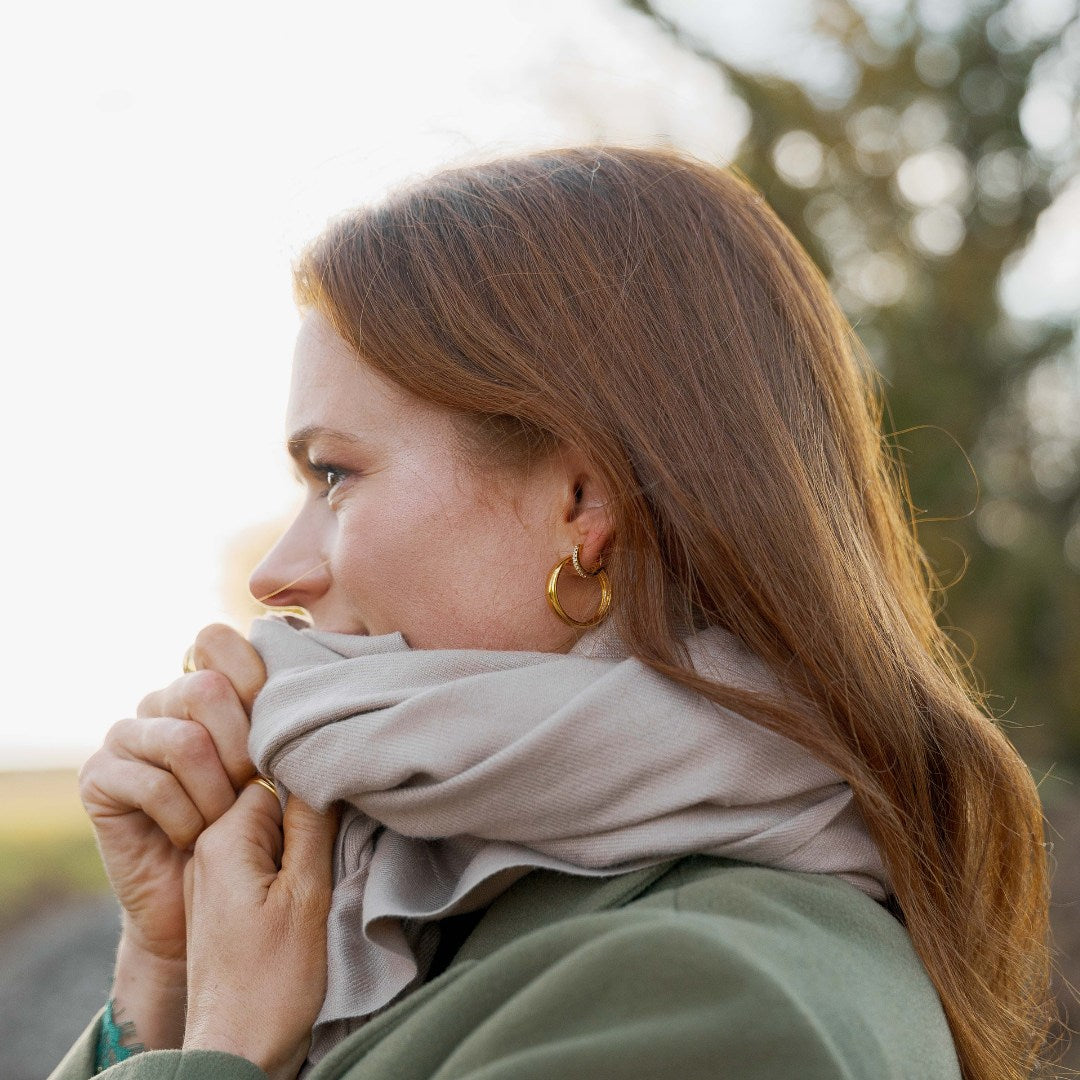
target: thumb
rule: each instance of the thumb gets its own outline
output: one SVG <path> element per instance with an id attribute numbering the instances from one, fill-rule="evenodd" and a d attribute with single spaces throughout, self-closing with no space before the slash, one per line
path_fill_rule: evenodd
<path id="1" fill-rule="evenodd" d="M 339 810 L 335 807 L 320 813 L 291 793 L 283 815 L 283 832 L 284 846 L 280 875 L 296 883 L 303 881 L 319 885 L 319 891 L 328 894 L 332 883 L 332 856 L 339 820 Z"/>

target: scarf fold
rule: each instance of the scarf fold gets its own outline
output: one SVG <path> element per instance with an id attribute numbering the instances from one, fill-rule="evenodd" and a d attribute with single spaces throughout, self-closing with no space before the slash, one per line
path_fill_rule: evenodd
<path id="1" fill-rule="evenodd" d="M 843 780 L 800 746 L 680 686 L 628 655 L 608 623 L 584 635 L 569 653 L 410 649 L 402 635 L 353 636 L 293 627 L 283 619 L 269 618 L 255 621 L 250 638 L 267 666 L 268 678 L 252 709 L 250 752 L 257 769 L 320 810 L 338 801 L 345 804 L 334 855 L 334 889 L 328 926 L 328 991 L 312 1037 L 312 1064 L 361 1023 L 424 978 L 439 942 L 438 919 L 484 907 L 518 878 L 539 867 L 588 876 L 612 876 L 698 852 L 788 869 L 840 876 L 879 900 L 888 894 L 887 874 Z M 767 669 L 732 636 L 714 627 L 688 639 L 690 658 L 699 674 L 733 686 L 775 694 L 780 688 Z"/>

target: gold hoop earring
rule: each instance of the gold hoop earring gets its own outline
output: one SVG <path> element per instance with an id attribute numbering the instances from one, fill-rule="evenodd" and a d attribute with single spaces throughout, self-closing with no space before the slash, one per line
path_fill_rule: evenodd
<path id="1" fill-rule="evenodd" d="M 573 628 L 584 629 L 598 625 L 605 617 L 610 609 L 612 592 L 608 576 L 602 568 L 602 562 L 590 572 L 581 567 L 578 555 L 579 545 L 575 545 L 573 553 L 556 563 L 549 575 L 547 583 L 547 599 L 555 614 L 565 623 Z M 586 620 L 578 620 L 569 615 L 562 606 L 557 593 L 559 576 L 564 568 L 570 564 L 581 577 L 598 576 L 601 589 L 601 595 L 598 607 L 592 617 Z"/>

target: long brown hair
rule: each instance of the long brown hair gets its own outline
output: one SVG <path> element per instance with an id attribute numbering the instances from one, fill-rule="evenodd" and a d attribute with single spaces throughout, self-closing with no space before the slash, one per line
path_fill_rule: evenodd
<path id="1" fill-rule="evenodd" d="M 880 430 L 881 408 L 869 360 L 818 269 L 753 186 L 738 174 L 662 150 L 580 148 L 518 157 L 445 172 L 336 221 L 299 259 L 295 280 L 298 302 L 317 307 L 369 363 L 409 391 L 459 412 L 502 462 L 568 444 L 597 465 L 612 501 L 615 539 L 605 558 L 616 599 L 613 616 L 630 650 L 652 668 L 800 743 L 846 778 L 890 872 L 901 915 L 943 1003 L 967 1080 L 1020 1080 L 1036 1066 L 1048 1026 L 1047 876 L 1039 799 L 1028 771 L 987 712 L 932 611 L 933 583 L 907 510 L 903 475 Z M 679 644 L 686 627 L 716 624 L 735 634 L 774 668 L 794 692 L 780 702 L 715 684 L 696 676 Z"/>

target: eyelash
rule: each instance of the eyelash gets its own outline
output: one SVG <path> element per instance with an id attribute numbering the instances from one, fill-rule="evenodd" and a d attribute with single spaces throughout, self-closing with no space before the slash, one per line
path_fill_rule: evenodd
<path id="1" fill-rule="evenodd" d="M 350 475 L 348 470 L 339 467 L 326 462 L 316 461 L 309 461 L 309 469 L 312 475 L 325 487 L 321 497 L 329 497 L 342 482 Z"/>

